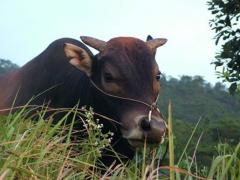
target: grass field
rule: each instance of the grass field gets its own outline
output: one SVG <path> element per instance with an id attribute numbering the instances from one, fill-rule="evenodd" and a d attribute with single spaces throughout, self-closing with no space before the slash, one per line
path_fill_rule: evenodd
<path id="1" fill-rule="evenodd" d="M 47 110 L 43 108 L 35 115 L 35 122 L 27 119 L 28 111 L 24 109 L 12 115 L 0 117 L 0 180 L 7 179 L 103 179 L 172 179 L 184 179 L 188 180 L 197 179 L 218 179 L 223 180 L 227 179 L 236 180 L 240 179 L 240 143 L 235 147 L 231 147 L 226 144 L 218 144 L 218 149 L 219 155 L 213 158 L 211 167 L 199 167 L 196 161 L 198 141 L 196 144 L 196 150 L 193 155 L 187 154 L 188 142 L 179 160 L 174 159 L 174 153 L 177 149 L 174 145 L 174 130 L 172 127 L 171 106 L 169 106 L 169 111 L 168 124 L 170 129 L 167 139 L 163 145 L 149 147 L 146 143 L 142 149 L 138 149 L 134 158 L 128 162 L 116 165 L 114 164 L 110 167 L 104 167 L 98 160 L 104 147 L 111 149 L 110 143 L 111 139 L 111 132 L 104 134 L 100 131 L 102 127 L 93 118 L 93 113 L 90 111 L 83 112 L 75 108 L 67 110 L 58 110 L 61 111 L 66 111 L 66 115 L 56 124 L 52 124 L 53 119 L 51 115 L 45 119 Z M 76 121 L 83 121 L 85 129 L 80 132 L 76 132 L 73 127 Z M 87 134 L 83 139 L 73 140 L 72 135 L 76 133 L 82 133 Z M 160 161 L 164 153 L 168 145 L 168 152 L 164 166 Z M 66 124 L 70 114 L 72 123 Z M 198 125 L 198 123 L 192 133 L 192 137 Z M 191 137 L 187 137 L 191 142 Z M 104 169 L 105 173 L 101 173 Z"/>

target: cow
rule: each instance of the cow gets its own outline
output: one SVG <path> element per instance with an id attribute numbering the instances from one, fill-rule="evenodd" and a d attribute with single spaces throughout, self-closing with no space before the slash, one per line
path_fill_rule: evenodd
<path id="1" fill-rule="evenodd" d="M 0 77 L 0 114 L 9 113 L 6 109 L 13 106 L 22 106 L 28 103 L 34 105 L 42 105 L 47 102 L 49 107 L 58 108 L 73 108 L 77 103 L 81 107 L 85 106 L 93 108 L 94 112 L 110 118 L 116 121 L 115 128 L 107 121 L 104 118 L 100 119 L 105 131 L 111 130 L 114 134 L 112 144 L 115 151 L 123 155 L 127 158 L 132 158 L 136 147 L 141 146 L 145 141 L 148 143 L 162 143 L 167 129 L 165 122 L 162 115 L 156 105 L 160 88 L 160 71 L 155 59 L 156 49 L 165 44 L 167 40 L 163 38 L 158 38 L 154 39 L 149 36 L 146 42 L 133 37 L 116 37 L 106 42 L 92 37 L 84 36 L 80 36 L 82 42 L 69 38 L 65 38 L 59 39 L 50 44 L 42 53 L 17 70 L 6 74 Z M 103 161 L 109 164 L 115 159 L 105 154 Z M 91 47 L 99 52 L 94 56 L 86 45 Z M 35 96 L 30 102 L 28 101 Z"/>

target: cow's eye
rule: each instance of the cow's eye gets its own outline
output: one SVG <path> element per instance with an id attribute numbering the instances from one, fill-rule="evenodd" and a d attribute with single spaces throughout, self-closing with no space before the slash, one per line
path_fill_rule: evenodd
<path id="1" fill-rule="evenodd" d="M 156 76 L 156 80 L 159 81 L 161 76 L 161 73 L 158 73 Z"/>
<path id="2" fill-rule="evenodd" d="M 109 73 L 104 73 L 104 78 L 105 82 L 109 83 L 114 81 L 114 80 L 113 76 Z"/>

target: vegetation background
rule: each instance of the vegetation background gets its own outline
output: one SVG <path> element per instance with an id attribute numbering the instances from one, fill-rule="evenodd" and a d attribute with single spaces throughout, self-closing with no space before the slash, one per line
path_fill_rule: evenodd
<path id="1" fill-rule="evenodd" d="M 207 4 L 210 11 L 214 17 L 210 20 L 210 27 L 216 32 L 215 42 L 219 49 L 213 62 L 216 68 L 217 76 L 225 82 L 228 82 L 227 87 L 221 83 L 211 84 L 207 82 L 200 76 L 190 76 L 184 75 L 177 79 L 166 75 L 162 76 L 161 81 L 161 92 L 158 104 L 163 113 L 173 124 L 171 129 L 174 133 L 173 137 L 169 136 L 169 144 L 170 150 L 161 164 L 163 171 L 155 170 L 151 169 L 153 164 L 160 161 L 156 158 L 163 156 L 164 152 L 162 147 L 152 152 L 144 147 L 143 152 L 137 152 L 134 160 L 125 165 L 118 166 L 111 172 L 107 172 L 103 175 L 94 169 L 102 147 L 108 146 L 108 139 L 109 134 L 105 135 L 95 128 L 94 122 L 87 126 L 93 133 L 88 135 L 88 139 L 84 139 L 80 142 L 81 154 L 76 158 L 72 158 L 75 146 L 71 145 L 70 136 L 72 132 L 71 127 L 61 129 L 58 125 L 51 127 L 42 120 L 43 115 L 39 114 L 40 121 L 36 124 L 29 122 L 25 123 L 24 118 L 24 112 L 7 117 L 0 117 L 0 150 L 4 153 L 0 153 L 0 179 L 6 178 L 13 179 L 17 178 L 24 179 L 25 174 L 35 179 L 48 179 L 53 177 L 56 179 L 62 179 L 66 177 L 69 179 L 89 177 L 93 179 L 106 178 L 116 178 L 120 177 L 124 178 L 137 179 L 140 177 L 143 179 L 167 178 L 174 179 L 191 179 L 203 177 L 207 179 L 240 179 L 240 173 L 240 92 L 240 30 L 239 26 L 240 12 L 240 0 L 209 0 Z M 0 59 L 0 75 L 19 68 L 17 65 L 8 60 Z M 91 143 L 99 141 L 99 138 L 104 141 L 94 147 Z M 170 112 L 168 107 L 170 99 L 172 103 L 172 109 Z M 152 161 L 145 156 L 147 152 L 151 154 Z M 174 155 L 178 164 L 171 164 Z M 86 114 L 86 119 L 91 120 L 91 114 Z M 60 154 L 50 153 L 53 149 Z M 9 176 L 9 167 L 13 171 Z M 172 137 L 174 144 L 170 145 L 171 139 Z M 173 155 L 172 149 L 173 146 L 175 150 Z M 169 147 L 166 141 L 165 147 Z M 69 132 L 66 137 L 65 131 Z M 18 118 L 22 118 L 20 122 Z M 27 134 L 29 138 L 25 138 Z M 171 172 L 174 170 L 175 174 Z"/>

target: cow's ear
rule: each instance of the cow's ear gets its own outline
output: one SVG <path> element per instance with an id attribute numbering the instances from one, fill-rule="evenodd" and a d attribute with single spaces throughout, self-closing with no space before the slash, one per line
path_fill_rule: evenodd
<path id="1" fill-rule="evenodd" d="M 84 72 L 90 77 L 91 75 L 92 60 L 91 57 L 86 50 L 80 47 L 73 44 L 67 43 L 65 43 L 64 47 L 64 51 L 65 53 L 67 58 L 69 58 L 69 63 L 76 67 L 77 68 Z"/>

